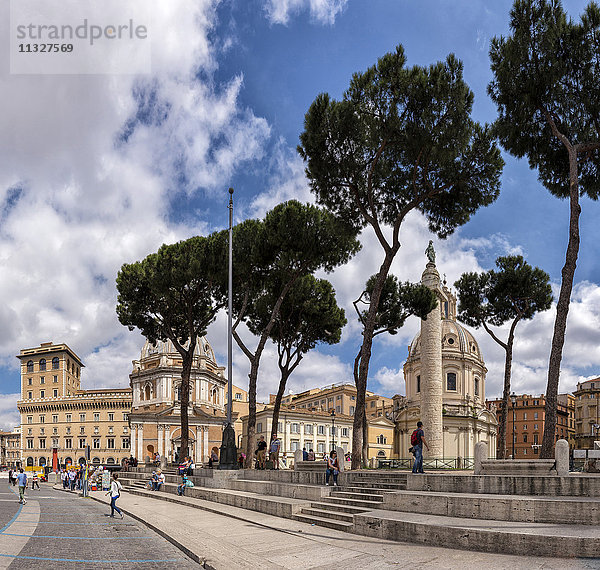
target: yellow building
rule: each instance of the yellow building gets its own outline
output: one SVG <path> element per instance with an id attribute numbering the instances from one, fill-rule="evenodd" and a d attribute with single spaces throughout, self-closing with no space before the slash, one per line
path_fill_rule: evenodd
<path id="1" fill-rule="evenodd" d="M 599 408 L 600 390 L 600 378 L 596 378 L 590 380 L 578 383 L 577 388 L 574 392 L 575 416 L 575 447 L 578 449 L 594 449 L 594 441 L 600 440 L 600 412 Z"/>
<path id="2" fill-rule="evenodd" d="M 20 464 L 20 444 L 21 440 L 20 433 L 20 425 L 11 431 L 5 432 L 0 430 L 0 466 L 14 468 Z"/>
<path id="3" fill-rule="evenodd" d="M 65 344 L 46 342 L 35 348 L 22 349 L 17 357 L 21 364 L 21 399 L 16 403 L 21 416 L 20 459 L 24 466 L 54 466 L 79 463 L 84 460 L 89 445 L 91 463 L 116 465 L 129 455 L 130 447 L 128 416 L 131 405 L 131 389 L 82 390 L 80 384 L 83 364 L 78 356 Z"/>
<path id="4" fill-rule="evenodd" d="M 164 342 L 160 341 L 155 345 L 145 342 L 139 361 L 134 359 L 130 382 L 133 398 L 130 420 L 131 426 L 131 452 L 140 462 L 148 462 L 157 451 L 168 463 L 180 459 L 181 433 L 180 401 L 182 361 L 181 356 L 170 341 Z M 190 381 L 189 404 L 188 408 L 189 428 L 188 432 L 189 452 L 196 464 L 206 463 L 212 450 L 219 454 L 222 441 L 222 431 L 225 414 L 226 381 L 223 367 L 217 365 L 214 353 L 205 337 L 198 339 L 194 352 Z"/>
<path id="5" fill-rule="evenodd" d="M 296 394 L 289 394 L 282 399 L 282 404 L 293 406 L 303 409 L 329 412 L 333 409 L 338 414 L 353 416 L 355 411 L 357 391 L 355 385 L 347 383 L 342 383 L 320 388 L 315 388 Z M 392 399 L 378 395 L 368 390 L 366 394 L 367 415 L 373 416 L 385 415 L 385 411 L 392 409 Z M 273 405 L 276 395 L 270 394 L 269 403 Z"/>

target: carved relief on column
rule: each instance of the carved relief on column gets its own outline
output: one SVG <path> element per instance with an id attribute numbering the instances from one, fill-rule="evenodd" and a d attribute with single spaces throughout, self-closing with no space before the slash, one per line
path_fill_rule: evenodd
<path id="1" fill-rule="evenodd" d="M 195 443 L 195 453 L 194 462 L 199 465 L 202 461 L 202 443 L 201 439 L 202 433 L 202 429 L 200 426 L 196 426 Z"/>
<path id="2" fill-rule="evenodd" d="M 136 456 L 137 454 L 136 443 L 137 445 L 137 424 L 131 424 L 130 450 L 130 452 L 132 456 Z"/>
<path id="3" fill-rule="evenodd" d="M 172 455 L 171 444 L 170 439 L 170 435 L 171 425 L 163 425 L 164 443 L 165 456 L 170 462 Z"/>

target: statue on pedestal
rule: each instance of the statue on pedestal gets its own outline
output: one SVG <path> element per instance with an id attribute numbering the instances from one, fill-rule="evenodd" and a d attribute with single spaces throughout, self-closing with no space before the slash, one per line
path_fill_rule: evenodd
<path id="1" fill-rule="evenodd" d="M 425 251 L 425 253 L 430 263 L 434 264 L 435 266 L 435 258 L 436 256 L 432 240 L 429 240 L 429 243 Z"/>

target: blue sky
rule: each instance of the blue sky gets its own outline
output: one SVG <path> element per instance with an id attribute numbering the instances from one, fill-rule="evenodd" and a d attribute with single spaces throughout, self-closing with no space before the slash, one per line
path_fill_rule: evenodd
<path id="1" fill-rule="evenodd" d="M 235 187 L 236 220 L 261 215 L 283 199 L 312 200 L 296 149 L 307 107 L 321 91 L 340 99 L 354 72 L 364 70 L 401 42 L 410 64 L 428 65 L 454 52 L 464 63 L 464 76 L 475 94 L 474 117 L 481 122 L 493 122 L 496 109 L 484 91 L 491 77 L 487 49 L 492 36 L 506 33 L 511 2 L 475 0 L 409 2 L 405 0 L 179 0 L 167 3 L 153 2 L 152 74 L 144 76 L 16 76 L 8 73 L 8 53 L 4 54 L 0 76 L 0 148 L 3 158 L 0 164 L 0 295 L 0 427 L 8 428 L 17 421 L 15 404 L 19 389 L 16 353 L 49 340 L 68 343 L 84 361 L 83 387 L 127 386 L 132 359 L 137 359 L 144 339 L 121 326 L 116 319 L 114 278 L 121 264 L 139 259 L 166 243 L 225 227 L 228 186 Z M 568 203 L 552 198 L 525 163 L 507 156 L 500 198 L 447 240 L 435 240 L 439 268 L 451 284 L 465 271 L 490 269 L 498 255 L 519 253 L 548 272 L 557 292 L 567 239 Z M 561 390 L 573 390 L 577 381 L 600 372 L 600 272 L 595 234 L 598 204 L 583 200 L 582 243 L 565 346 Z M 325 383 L 351 381 L 351 364 L 361 339 L 352 307 L 367 277 L 376 271 L 382 255 L 369 230 L 362 234 L 363 250 L 355 259 L 329 276 L 350 321 L 338 346 L 319 349 L 308 355 L 289 381 L 294 392 Z M 554 315 L 552 310 L 518 327 L 513 386 L 520 392 L 543 393 Z M 402 369 L 407 346 L 418 329 L 418 321 L 410 320 L 398 336 L 378 339 L 371 363 L 369 388 L 387 395 L 404 392 Z M 425 264 L 424 248 L 431 237 L 421 216 L 409 216 L 401 232 L 403 247 L 392 269 L 401 279 L 418 280 Z M 486 391 L 491 398 L 500 394 L 504 353 L 481 331 L 476 331 L 489 370 Z M 278 380 L 273 348 L 269 347 L 260 368 L 259 398 L 274 392 Z M 221 314 L 207 336 L 225 365 L 225 318 Z M 235 383 L 245 385 L 248 371 L 246 358 L 237 351 L 234 358 Z M 9 36 L 8 2 L 1 4 L 0 35 Z M 587 3 L 573 0 L 563 4 L 575 18 Z"/>

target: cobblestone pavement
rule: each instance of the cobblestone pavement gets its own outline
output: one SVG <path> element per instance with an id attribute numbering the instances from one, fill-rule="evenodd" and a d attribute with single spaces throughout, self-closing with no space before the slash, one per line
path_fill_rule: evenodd
<path id="1" fill-rule="evenodd" d="M 18 503 L 18 497 L 3 484 L 0 493 L 0 523 L 2 527 L 0 534 L 0 568 L 27 569 L 60 565 L 61 568 L 126 569 L 169 568 L 199 568 L 199 566 L 166 540 L 142 524 L 126 516 L 122 521 L 118 516 L 110 518 L 107 506 L 76 494 L 52 489 L 52 485 L 41 483 L 41 490 L 27 491 L 27 504 L 21 507 Z"/>
<path id="2" fill-rule="evenodd" d="M 18 488 L 8 484 L 7 474 L 5 478 L 0 479 L 0 529 L 9 523 L 16 514 L 19 508 L 18 497 L 15 501 L 15 494 L 13 490 L 18 494 Z"/>

